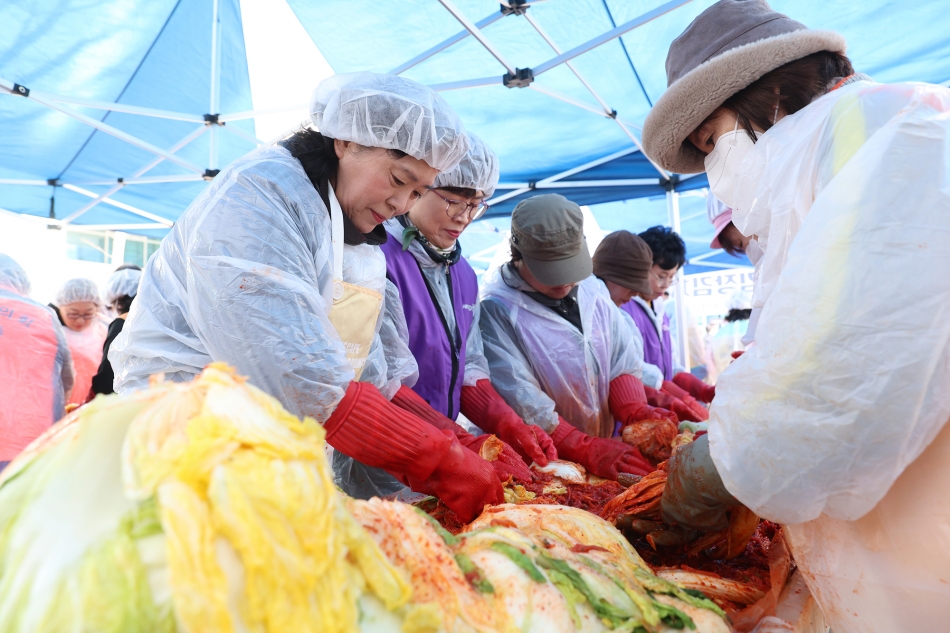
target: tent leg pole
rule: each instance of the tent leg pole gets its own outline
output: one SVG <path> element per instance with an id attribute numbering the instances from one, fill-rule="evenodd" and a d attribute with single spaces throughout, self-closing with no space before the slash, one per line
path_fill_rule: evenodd
<path id="1" fill-rule="evenodd" d="M 685 297 L 683 290 L 683 283 L 684 274 L 682 269 L 677 273 L 677 277 L 680 282 L 674 286 L 673 294 L 675 301 L 677 339 L 680 347 L 679 351 L 680 355 L 679 361 L 688 372 L 691 364 L 690 360 L 688 336 L 688 325 L 686 321 L 686 312 L 684 303 Z M 667 192 L 667 200 L 670 226 L 675 233 L 681 234 L 681 218 L 678 192 L 673 190 Z"/>
<path id="2" fill-rule="evenodd" d="M 209 107 L 209 113 L 213 115 L 218 114 L 219 106 L 220 63 L 219 44 L 219 0 L 212 0 L 211 50 L 210 100 Z M 210 125 L 209 150 L 209 169 L 213 170 L 218 168 L 218 125 L 213 121 Z"/>

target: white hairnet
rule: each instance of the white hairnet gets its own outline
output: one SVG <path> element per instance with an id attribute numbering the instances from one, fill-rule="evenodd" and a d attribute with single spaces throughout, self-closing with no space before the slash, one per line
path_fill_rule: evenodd
<path id="1" fill-rule="evenodd" d="M 31 285 L 26 273 L 22 267 L 10 256 L 0 253 L 0 285 L 11 287 L 14 290 L 19 294 L 25 296 L 29 296 L 31 289 Z"/>
<path id="2" fill-rule="evenodd" d="M 433 90 L 419 83 L 396 76 L 365 72 L 334 75 L 321 82 L 313 92 L 310 108 L 311 120 L 322 134 L 337 139 L 355 142 L 365 146 L 399 150 L 425 162 L 435 169 L 445 171 L 454 168 L 469 150 L 469 143 L 460 119 L 447 103 Z"/>
<path id="3" fill-rule="evenodd" d="M 77 278 L 67 281 L 58 291 L 54 300 L 55 305 L 61 307 L 72 303 L 83 302 L 93 302 L 97 305 L 102 305 L 98 290 L 95 283 L 89 279 L 81 278 Z"/>
<path id="4" fill-rule="evenodd" d="M 140 279 L 142 274 L 141 270 L 131 269 L 125 269 L 114 272 L 110 277 L 105 290 L 104 297 L 106 305 L 110 305 L 118 299 L 123 296 L 135 297 L 137 293 Z"/>
<path id="5" fill-rule="evenodd" d="M 483 192 L 486 197 L 491 197 L 499 180 L 499 161 L 495 154 L 482 139 L 468 132 L 470 149 L 455 168 L 440 173 L 433 184 L 434 188 L 445 187 L 452 187 L 471 188 Z"/>

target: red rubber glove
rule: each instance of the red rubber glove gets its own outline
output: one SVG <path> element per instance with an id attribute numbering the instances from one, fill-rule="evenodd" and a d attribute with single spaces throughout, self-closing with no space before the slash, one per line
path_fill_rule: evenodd
<path id="1" fill-rule="evenodd" d="M 674 376 L 672 382 L 689 393 L 693 397 L 698 400 L 705 403 L 711 403 L 715 396 L 715 386 L 707 385 L 698 378 L 687 372 L 680 372 Z"/>
<path id="2" fill-rule="evenodd" d="M 537 463 L 541 466 L 546 466 L 550 460 L 557 459 L 557 452 L 552 440 L 540 427 L 526 424 L 494 388 L 488 379 L 477 380 L 476 386 L 463 386 L 461 392 L 461 412 L 480 428 L 488 433 L 492 433 L 512 447 L 524 460 L 526 464 Z"/>
<path id="3" fill-rule="evenodd" d="M 351 382 L 342 401 L 324 425 L 328 444 L 367 465 L 384 469 L 408 481 L 414 490 L 434 493 L 464 521 L 470 521 L 479 515 L 486 504 L 504 504 L 503 490 L 491 465 L 463 447 L 451 433 L 444 432 L 387 401 L 375 386 L 367 383 Z"/>
<path id="4" fill-rule="evenodd" d="M 479 455 L 481 448 L 490 435 L 476 437 L 468 433 L 459 425 L 433 408 L 420 396 L 411 389 L 403 385 L 392 399 L 392 403 L 440 429 L 451 431 L 458 439 L 462 446 Z M 533 477 L 522 459 L 509 444 L 505 443 L 502 452 L 489 462 L 495 470 L 501 483 L 507 482 L 510 477 L 523 481 L 532 481 Z"/>
<path id="5" fill-rule="evenodd" d="M 647 399 L 647 401 L 651 406 L 663 408 L 672 411 L 672 407 L 676 399 L 669 395 L 644 384 L 644 389 Z"/>
<path id="6" fill-rule="evenodd" d="M 611 381 L 608 397 L 608 404 L 615 418 L 621 421 L 624 426 L 620 434 L 624 442 L 637 448 L 642 455 L 654 463 L 658 463 L 668 458 L 672 451 L 672 443 L 678 432 L 679 421 L 676 414 L 666 409 L 650 406 L 647 402 L 645 387 L 640 380 L 631 375 L 622 375 Z"/>
<path id="7" fill-rule="evenodd" d="M 744 354 L 744 350 L 741 350 L 737 351 L 732 351 L 731 356 L 734 360 L 737 359 Z"/>
<path id="8" fill-rule="evenodd" d="M 559 418 L 559 426 L 550 434 L 561 458 L 581 464 L 591 473 L 600 477 L 616 480 L 619 473 L 628 473 L 643 476 L 656 469 L 640 454 L 638 449 L 615 439 L 595 438 L 578 430 L 562 418 Z"/>
<path id="9" fill-rule="evenodd" d="M 664 382 L 664 385 L 668 384 L 675 388 L 685 396 L 686 400 L 681 400 L 670 393 L 655 390 L 647 386 L 645 388 L 647 395 L 648 401 L 651 405 L 663 407 L 675 413 L 679 420 L 687 420 L 697 422 L 708 420 L 708 411 L 700 405 L 690 396 L 671 383 Z"/>
<path id="10" fill-rule="evenodd" d="M 662 387 L 662 391 L 680 402 L 682 408 L 690 413 L 693 417 L 685 418 L 694 421 L 704 421 L 709 419 L 708 410 L 702 405 L 686 391 L 678 385 L 669 381 L 664 381 Z"/>
<path id="11" fill-rule="evenodd" d="M 678 425 L 678 420 L 675 414 L 665 409 L 649 405 L 643 383 L 633 375 L 626 374 L 617 377 L 610 382 L 608 396 L 608 406 L 615 419 L 619 420 L 625 425 L 639 421 L 668 419 Z"/>

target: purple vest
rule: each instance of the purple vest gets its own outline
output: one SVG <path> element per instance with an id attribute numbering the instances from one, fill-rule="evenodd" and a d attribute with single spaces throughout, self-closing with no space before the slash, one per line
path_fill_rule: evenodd
<path id="1" fill-rule="evenodd" d="M 414 256 L 409 251 L 403 251 L 399 241 L 391 236 L 381 247 L 387 260 L 387 276 L 399 289 L 408 327 L 409 337 L 408 345 L 419 367 L 419 379 L 412 389 L 436 410 L 453 420 L 459 414 L 460 397 L 464 374 L 466 345 L 473 319 L 478 292 L 476 275 L 464 257 L 450 267 L 451 295 L 459 340 L 455 346 L 454 331 L 450 337 L 440 309 Z"/>
<path id="2" fill-rule="evenodd" d="M 652 320 L 646 309 L 634 300 L 631 300 L 621 306 L 621 309 L 630 314 L 642 335 L 644 346 L 644 362 L 657 366 L 662 371 L 665 380 L 672 380 L 674 374 L 673 370 L 672 347 L 669 318 L 664 312 L 662 319 L 662 340 L 659 336 Z"/>

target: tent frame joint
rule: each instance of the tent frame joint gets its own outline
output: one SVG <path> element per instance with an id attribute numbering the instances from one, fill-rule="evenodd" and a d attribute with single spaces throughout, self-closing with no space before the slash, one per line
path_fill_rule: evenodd
<path id="1" fill-rule="evenodd" d="M 207 181 L 210 181 L 220 173 L 220 169 L 205 169 L 202 175 L 202 178 Z"/>
<path id="2" fill-rule="evenodd" d="M 205 125 L 224 125 L 224 122 L 219 121 L 220 114 L 214 113 L 216 114 L 204 114 L 203 117 Z"/>
<path id="3" fill-rule="evenodd" d="M 515 74 L 509 73 L 504 74 L 502 82 L 506 88 L 523 88 L 527 87 L 534 82 L 534 74 L 531 68 L 515 68 Z"/>
<path id="4" fill-rule="evenodd" d="M 507 3 L 501 3 L 499 11 L 503 16 L 514 15 L 519 16 L 525 14 L 530 6 L 527 2 L 527 0 L 507 0 Z"/>
<path id="5" fill-rule="evenodd" d="M 30 89 L 18 83 L 14 83 L 11 93 L 17 95 L 25 97 L 29 97 L 30 93 Z"/>
<path id="6" fill-rule="evenodd" d="M 52 187 L 62 186 L 61 185 L 60 180 L 57 178 L 50 178 L 52 179 L 47 179 L 47 184 Z"/>
<path id="7" fill-rule="evenodd" d="M 678 174 L 673 174 L 668 178 L 662 178 L 660 182 L 661 185 L 666 192 L 675 192 L 676 188 L 680 181 L 680 178 Z"/>

